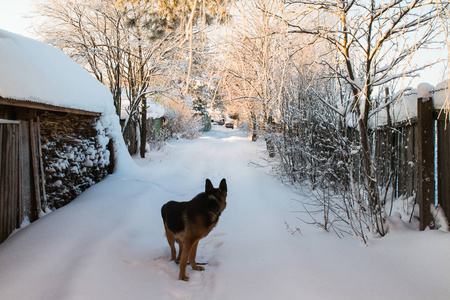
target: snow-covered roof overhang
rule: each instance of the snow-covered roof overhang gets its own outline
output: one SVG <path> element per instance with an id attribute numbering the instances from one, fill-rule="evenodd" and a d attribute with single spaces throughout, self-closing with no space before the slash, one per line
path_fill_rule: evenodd
<path id="1" fill-rule="evenodd" d="M 38 41 L 0 29 L 0 98 L 7 99 L 11 102 L 15 100 L 24 101 L 23 106 L 33 103 L 40 104 L 44 107 L 53 108 L 57 107 L 103 114 L 108 110 L 114 110 L 112 96 L 108 88 L 101 83 L 60 50 L 54 47 Z"/>

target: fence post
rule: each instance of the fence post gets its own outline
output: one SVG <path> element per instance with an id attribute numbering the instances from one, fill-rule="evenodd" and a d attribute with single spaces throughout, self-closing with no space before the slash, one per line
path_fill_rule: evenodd
<path id="1" fill-rule="evenodd" d="M 434 143 L 435 133 L 433 117 L 433 103 L 432 98 L 418 98 L 417 102 L 418 124 L 418 129 L 419 133 L 418 138 L 418 194 L 417 194 L 420 212 L 419 214 L 420 220 L 420 230 L 425 230 L 428 226 L 430 229 L 434 228 L 434 219 L 431 213 L 431 205 L 434 205 L 435 192 L 434 173 Z"/>

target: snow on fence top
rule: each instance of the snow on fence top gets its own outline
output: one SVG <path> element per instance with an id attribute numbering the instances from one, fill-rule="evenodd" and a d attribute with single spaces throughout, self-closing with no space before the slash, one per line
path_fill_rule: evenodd
<path id="1" fill-rule="evenodd" d="M 450 109 L 450 79 L 447 79 L 447 80 L 440 83 L 435 87 L 433 102 L 434 100 L 434 108 L 437 109 Z"/>
<path id="2" fill-rule="evenodd" d="M 434 107 L 436 109 L 450 109 L 450 100 L 449 96 L 450 92 L 450 79 L 449 79 L 440 83 L 435 87 L 427 83 L 422 83 L 417 86 L 417 89 L 413 89 L 409 88 L 393 96 L 396 100 L 390 105 L 390 110 L 391 122 L 394 124 L 406 121 L 417 117 L 417 98 L 432 98 Z M 370 120 L 370 128 L 387 125 L 387 118 L 386 107 L 377 112 Z"/>
<path id="3" fill-rule="evenodd" d="M 60 50 L 44 43 L 0 29 L 0 97 L 18 100 L 22 100 L 99 113 L 104 113 L 108 110 L 114 110 L 112 96 L 108 88 L 101 83 Z"/>

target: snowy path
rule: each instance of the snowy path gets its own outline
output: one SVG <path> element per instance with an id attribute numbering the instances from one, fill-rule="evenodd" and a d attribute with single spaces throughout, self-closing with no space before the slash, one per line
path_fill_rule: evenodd
<path id="1" fill-rule="evenodd" d="M 260 149 L 239 131 L 216 127 L 213 131 L 196 141 L 175 141 L 165 151 L 153 153 L 146 159 L 135 159 L 142 168 L 117 173 L 90 189 L 69 205 L 45 217 L 20 231 L 0 246 L 0 300 L 24 299 L 62 300 L 69 299 L 231 299 L 449 299 L 450 289 L 448 282 L 450 235 L 442 232 L 413 232 L 401 228 L 383 239 L 372 239 L 370 247 L 362 246 L 358 240 L 350 238 L 340 240 L 333 235 L 302 225 L 291 211 L 296 209 L 294 200 L 299 198 L 291 190 L 249 163 L 261 154 Z M 198 261 L 208 263 L 204 272 L 193 271 L 188 267 L 189 283 L 178 281 L 178 265 L 168 261 L 169 248 L 164 235 L 160 212 L 161 205 L 169 200 L 189 200 L 203 189 L 205 178 L 210 178 L 216 187 L 222 177 L 228 181 L 228 204 L 216 228 L 199 244 Z M 285 222 L 302 228 L 303 235 L 291 235 L 286 229 Z"/>

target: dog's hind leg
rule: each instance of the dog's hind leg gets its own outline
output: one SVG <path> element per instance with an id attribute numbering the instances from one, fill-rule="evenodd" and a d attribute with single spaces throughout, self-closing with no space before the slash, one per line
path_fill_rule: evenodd
<path id="1" fill-rule="evenodd" d="M 185 240 L 182 247 L 184 249 L 181 253 L 180 268 L 179 279 L 181 280 L 188 281 L 189 279 L 190 278 L 186 276 L 186 270 L 187 264 L 189 257 L 189 255 L 192 249 L 193 245 L 193 241 L 189 239 L 185 239 Z"/>
<path id="2" fill-rule="evenodd" d="M 180 263 L 181 257 L 183 250 L 183 241 L 178 239 L 176 239 L 177 244 L 178 242 L 179 248 L 179 252 L 177 257 L 175 261 L 177 262 L 175 263 Z"/>
<path id="3" fill-rule="evenodd" d="M 195 261 L 199 240 L 197 240 L 193 245 L 190 253 L 189 260 L 189 261 L 191 265 L 194 270 L 201 271 L 205 270 L 205 268 L 197 265 L 196 261 Z"/>
<path id="4" fill-rule="evenodd" d="M 175 237 L 173 233 L 168 228 L 166 223 L 164 221 L 166 237 L 168 242 L 171 249 L 171 260 L 175 260 L 176 256 L 175 239 Z M 180 249 L 181 251 L 181 248 Z"/>

